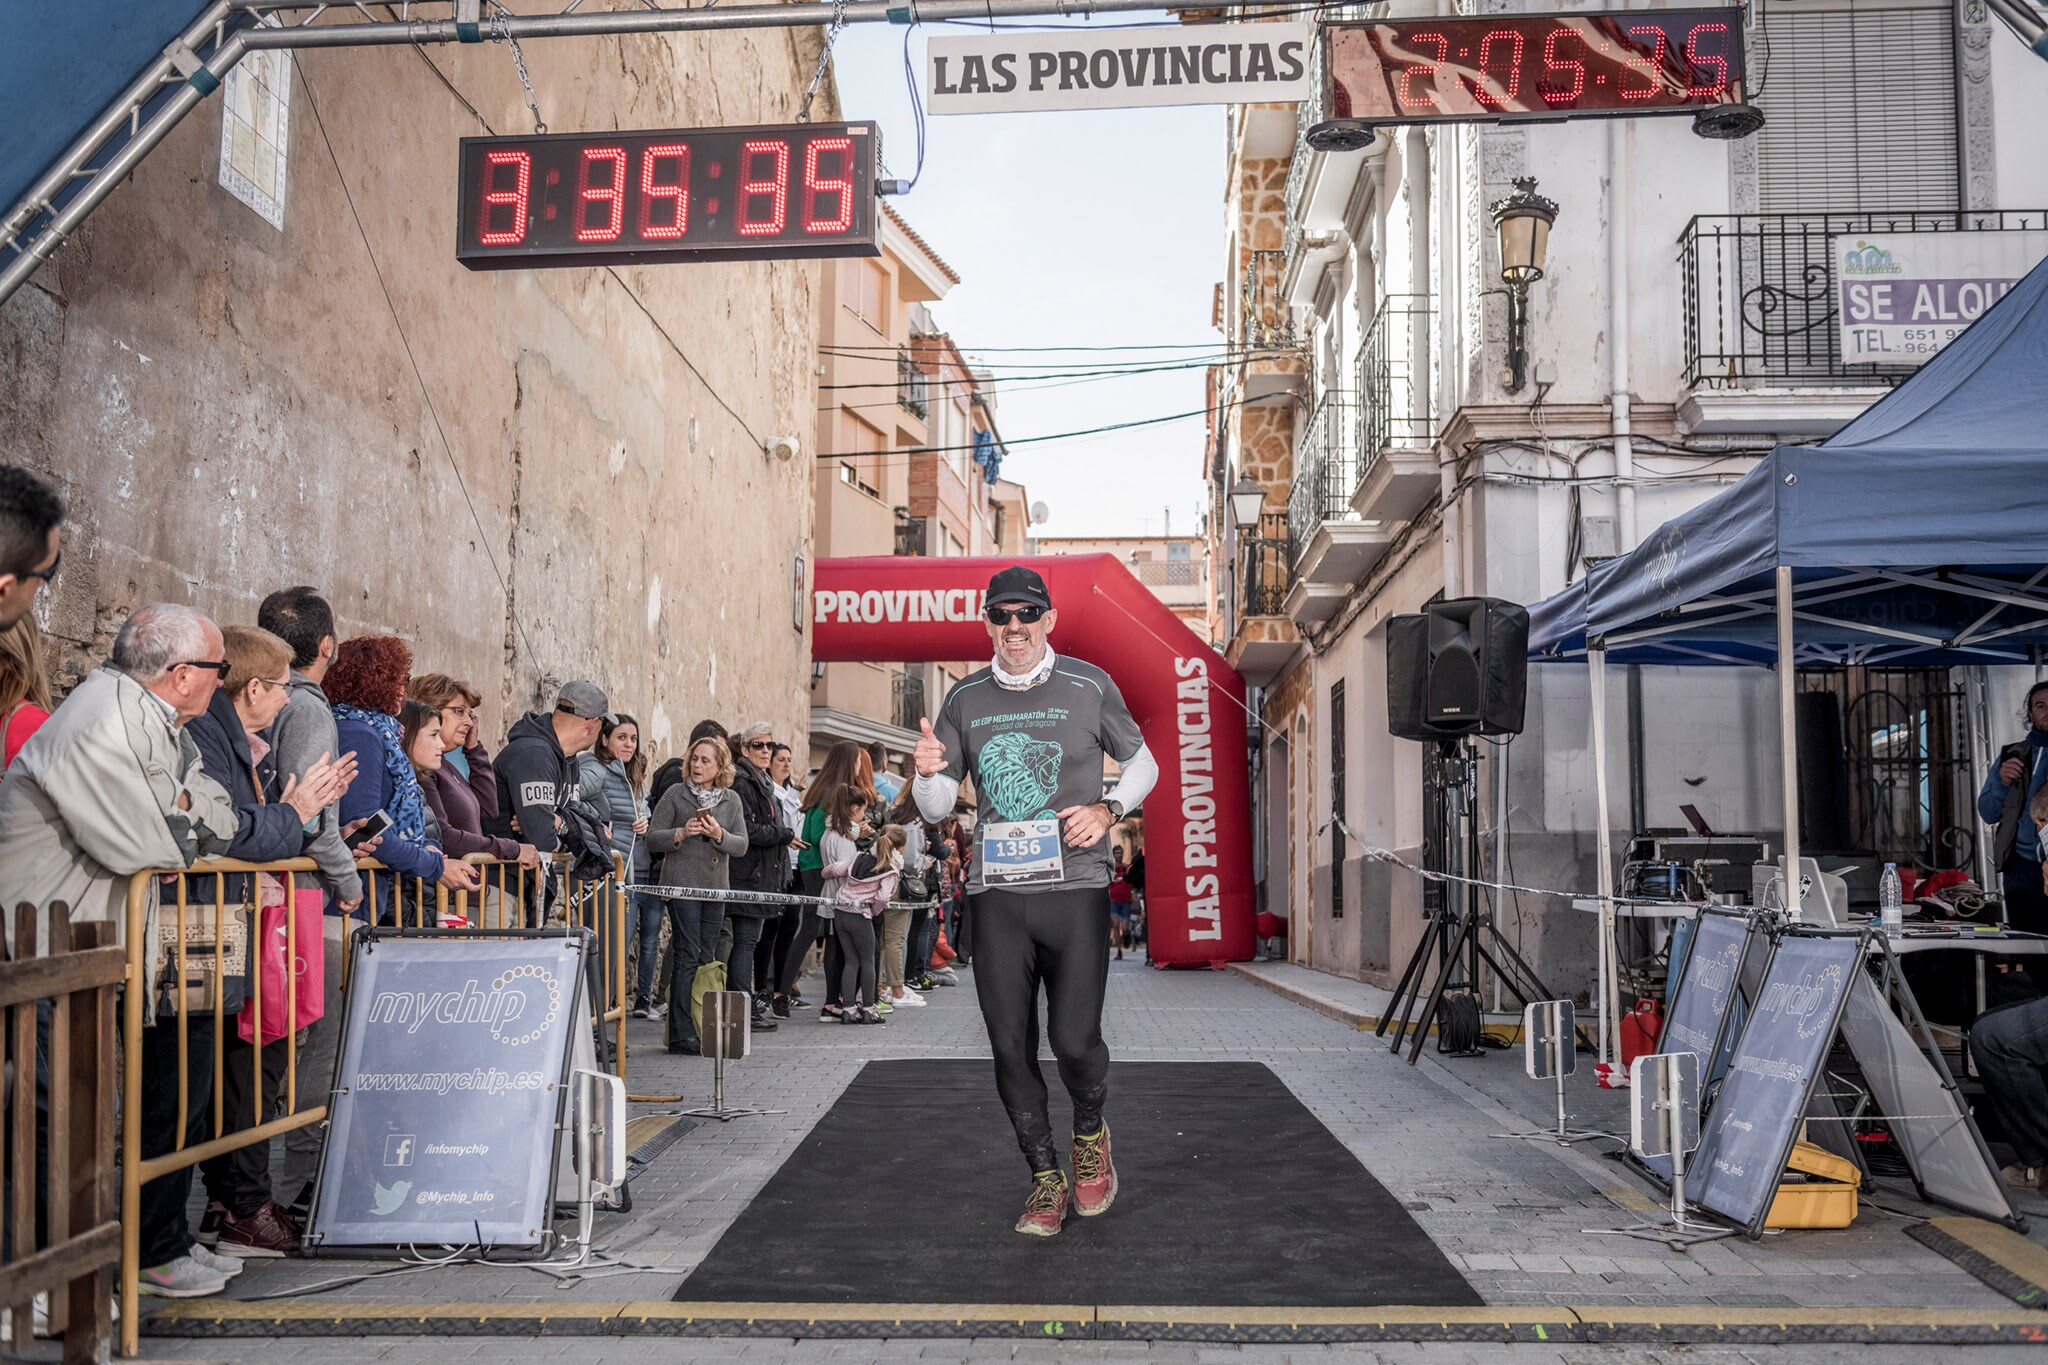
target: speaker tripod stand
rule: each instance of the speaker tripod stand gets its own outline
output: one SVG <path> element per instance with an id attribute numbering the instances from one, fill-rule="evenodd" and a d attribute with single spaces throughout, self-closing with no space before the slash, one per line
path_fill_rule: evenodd
<path id="1" fill-rule="evenodd" d="M 1477 888 L 1468 878 L 1477 864 L 1477 753 L 1471 738 L 1432 740 L 1425 750 L 1426 829 L 1424 869 L 1444 875 L 1424 880 L 1425 930 L 1400 978 L 1387 1011 L 1374 1030 L 1377 1037 L 1393 1029 L 1392 1053 L 1409 1041 L 1408 1064 L 1415 1065 L 1432 1021 L 1444 1030 L 1443 1008 L 1447 992 L 1469 992 L 1475 1014 L 1481 963 L 1522 1006 L 1553 997 L 1532 968 L 1480 910 Z M 1476 1055 L 1476 1046 L 1460 1055 Z"/>

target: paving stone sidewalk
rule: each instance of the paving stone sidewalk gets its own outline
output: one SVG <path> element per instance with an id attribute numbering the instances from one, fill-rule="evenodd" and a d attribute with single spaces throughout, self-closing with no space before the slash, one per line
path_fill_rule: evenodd
<path id="1" fill-rule="evenodd" d="M 1587 1229 L 1625 1224 L 1652 1207 L 1651 1191 L 1622 1167 L 1587 1150 L 1489 1136 L 1549 1122 L 1551 1094 L 1525 1078 L 1515 1054 L 1440 1062 L 1429 1045 L 1412 1069 L 1352 1020 L 1376 1013 L 1385 992 L 1298 968 L 1262 964 L 1263 985 L 1244 972 L 1160 972 L 1129 959 L 1113 968 L 1104 1028 L 1114 1056 L 1131 1060 L 1255 1060 L 1265 1062 L 1400 1200 L 1491 1305 L 1574 1303 L 1968 1307 L 2011 1306 L 1970 1274 L 1903 1235 L 1910 1222 L 1941 1211 L 1917 1204 L 1906 1187 L 1888 1188 L 1849 1231 L 1780 1234 L 1755 1243 L 1732 1239 L 1676 1254 L 1657 1244 L 1587 1235 Z M 925 1010 L 899 1011 L 885 1027 L 851 1028 L 819 1021 L 812 1009 L 757 1040 L 755 1057 L 728 1069 L 729 1103 L 787 1110 L 783 1115 L 704 1123 L 668 1147 L 634 1182 L 635 1208 L 600 1220 L 601 1244 L 641 1269 L 562 1284 L 531 1269 L 466 1267 L 372 1279 L 325 1290 L 322 1299 L 375 1302 L 667 1300 L 867 1060 L 888 1058 L 987 1056 L 986 1039 L 970 986 L 934 992 Z M 634 1021 L 629 1028 L 631 1090 L 683 1095 L 690 1106 L 709 1102 L 710 1062 L 665 1055 L 656 1023 Z M 372 1268 L 348 1261 L 256 1262 L 232 1287 L 236 1298 L 280 1294 Z M 1574 1078 L 1574 1122 L 1596 1128 L 1625 1122 L 1624 1097 L 1598 1091 L 1586 1072 Z M 1322 998 L 1315 1009 L 1296 1002 L 1310 992 Z M 681 1106 L 636 1106 L 637 1113 Z"/>

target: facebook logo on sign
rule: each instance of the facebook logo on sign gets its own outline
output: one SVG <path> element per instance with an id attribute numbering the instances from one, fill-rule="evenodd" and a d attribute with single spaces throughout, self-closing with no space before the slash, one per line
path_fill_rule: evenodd
<path id="1" fill-rule="evenodd" d="M 415 1134 L 389 1134 L 386 1140 L 383 1164 L 387 1167 L 406 1167 L 413 1164 L 416 1141 Z"/>

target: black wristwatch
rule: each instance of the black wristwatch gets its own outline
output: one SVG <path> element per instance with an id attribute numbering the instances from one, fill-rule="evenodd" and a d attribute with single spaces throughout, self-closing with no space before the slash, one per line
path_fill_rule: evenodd
<path id="1" fill-rule="evenodd" d="M 1106 798 L 1100 803 L 1109 811 L 1112 824 L 1121 822 L 1125 814 L 1124 808 L 1118 800 Z"/>

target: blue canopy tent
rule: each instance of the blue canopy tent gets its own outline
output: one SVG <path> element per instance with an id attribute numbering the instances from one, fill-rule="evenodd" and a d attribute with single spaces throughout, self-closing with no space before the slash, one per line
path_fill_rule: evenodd
<path id="1" fill-rule="evenodd" d="M 1535 660 L 1586 659 L 1590 666 L 1601 898 L 1611 909 L 1613 869 L 1606 820 L 1605 662 L 1746 665 L 1818 663 L 1939 665 L 2040 662 L 2048 651 L 2048 304 L 2048 262 L 2044 262 L 1919 371 L 1819 446 L 1780 446 L 1728 490 L 1658 527 L 1629 553 L 1599 565 L 1580 583 L 1531 608 L 1530 652 Z M 1787 867 L 1799 858 L 1796 745 L 1780 746 Z M 1613 1005 L 1612 918 L 1603 909 L 1602 1015 Z M 1781 734 L 1793 734 L 1794 667 L 1783 667 L 1779 679 Z M 1787 909 L 1799 914 L 1798 877 L 1790 877 Z"/>

